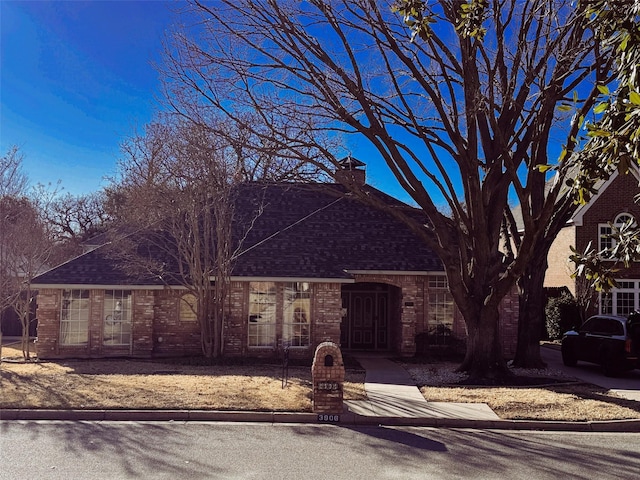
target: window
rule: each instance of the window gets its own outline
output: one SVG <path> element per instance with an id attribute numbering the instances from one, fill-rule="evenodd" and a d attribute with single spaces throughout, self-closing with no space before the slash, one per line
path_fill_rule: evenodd
<path id="1" fill-rule="evenodd" d="M 309 329 L 310 323 L 310 307 L 311 291 L 310 284 L 305 282 L 293 282 L 285 286 L 284 291 L 284 306 L 283 341 L 285 346 L 302 347 L 307 347 L 310 343 Z"/>
<path id="2" fill-rule="evenodd" d="M 105 291 L 104 310 L 104 321 L 103 344 L 112 346 L 117 345 L 131 345 L 131 290 L 109 290 Z"/>
<path id="3" fill-rule="evenodd" d="M 88 330 L 90 306 L 89 290 L 63 290 L 62 296 L 60 334 L 60 341 L 61 345 L 86 345 L 88 341 Z"/>
<path id="4" fill-rule="evenodd" d="M 640 280 L 618 280 L 618 287 L 612 288 L 610 292 L 602 292 L 600 295 L 600 313 L 626 316 L 636 310 L 640 309 Z"/>
<path id="5" fill-rule="evenodd" d="M 430 344 L 447 344 L 450 340 L 452 331 L 454 308 L 453 298 L 449 291 L 447 277 L 443 275 L 429 276 L 428 283 L 429 290 L 428 299 L 428 315 L 427 319 L 428 337 Z"/>
<path id="6" fill-rule="evenodd" d="M 248 330 L 248 345 L 251 347 L 271 347 L 275 346 L 276 331 L 276 290 L 275 283 L 271 282 L 250 282 L 249 287 L 249 307 Z"/>
<path id="7" fill-rule="evenodd" d="M 633 216 L 627 213 L 622 213 L 617 216 L 612 224 L 609 223 L 605 224 L 599 224 L 599 247 L 600 251 L 609 250 L 613 249 L 615 246 L 615 241 L 612 237 L 613 231 L 613 226 L 619 229 L 624 225 L 628 223 L 635 224 Z"/>
<path id="8" fill-rule="evenodd" d="M 611 225 L 607 224 L 599 224 L 599 251 L 611 250 L 614 246 L 614 241 L 611 236 L 613 232 Z"/>
<path id="9" fill-rule="evenodd" d="M 179 307 L 179 318 L 181 322 L 187 322 L 189 323 L 197 321 L 197 299 L 195 295 L 191 293 L 187 293 L 180 296 Z"/>

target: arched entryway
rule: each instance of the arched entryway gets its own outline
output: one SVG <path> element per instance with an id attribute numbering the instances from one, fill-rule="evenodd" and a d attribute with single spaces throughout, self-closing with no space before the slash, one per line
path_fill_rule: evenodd
<path id="1" fill-rule="evenodd" d="M 400 289 L 391 285 L 379 283 L 357 283 L 344 285 L 342 289 L 342 298 L 343 316 L 341 326 L 341 345 L 343 349 L 353 350 L 386 351 L 393 348 L 398 324 Z"/>

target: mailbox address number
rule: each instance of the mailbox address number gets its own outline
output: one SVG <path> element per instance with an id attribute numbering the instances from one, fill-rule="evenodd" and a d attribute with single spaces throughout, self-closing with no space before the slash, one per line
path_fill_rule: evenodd
<path id="1" fill-rule="evenodd" d="M 338 382 L 329 382 L 323 381 L 325 382 L 318 382 L 318 389 L 321 390 L 332 391 L 341 389 L 340 388 L 340 386 Z"/>
<path id="2" fill-rule="evenodd" d="M 321 422 L 339 422 L 340 420 L 340 415 L 335 415 L 322 414 L 318 415 L 318 421 Z"/>

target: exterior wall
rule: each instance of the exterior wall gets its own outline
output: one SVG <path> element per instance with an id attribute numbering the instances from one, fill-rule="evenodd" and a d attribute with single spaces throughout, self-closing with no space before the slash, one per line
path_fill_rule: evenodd
<path id="1" fill-rule="evenodd" d="M 166 290 L 149 291 L 154 295 L 145 297 L 143 302 L 135 304 L 139 309 L 145 308 L 143 318 L 152 323 L 151 342 L 149 352 L 156 356 L 179 356 L 196 355 L 201 352 L 200 333 L 199 324 L 195 321 L 181 321 L 179 317 L 180 297 L 187 292 L 183 290 Z"/>
<path id="2" fill-rule="evenodd" d="M 41 289 L 38 298 L 38 354 L 40 358 L 104 357 L 115 356 L 153 357 L 198 355 L 201 351 L 199 325 L 193 321 L 181 321 L 179 317 L 179 302 L 184 290 L 132 290 L 132 347 L 115 347 L 102 345 L 104 290 L 90 290 L 89 340 L 85 346 L 59 346 L 62 289 Z M 390 317 L 390 350 L 402 356 L 413 356 L 416 351 L 416 335 L 426 331 L 428 314 L 428 285 L 426 276 L 408 275 L 356 275 L 357 282 L 390 284 L 400 289 Z M 231 282 L 224 333 L 223 354 L 227 356 L 245 356 L 278 357 L 282 355 L 281 347 L 283 310 L 282 301 L 285 283 L 276 283 L 277 298 L 276 313 L 276 345 L 272 347 L 248 347 L 248 282 Z M 341 283 L 313 283 L 311 301 L 310 345 L 306 347 L 290 347 L 291 358 L 311 358 L 318 344 L 327 341 L 340 343 L 342 315 Z M 503 301 L 501 312 L 501 334 L 506 356 L 512 355 L 515 348 L 517 309 L 517 293 Z M 459 338 L 466 338 L 466 330 L 462 317 L 456 308 L 453 323 L 453 335 Z"/>
<path id="3" fill-rule="evenodd" d="M 341 284 L 331 283 L 320 283 L 313 286 L 312 305 L 312 313 L 313 319 L 311 335 L 311 346 L 305 354 L 305 356 L 311 357 L 320 343 L 328 341 L 340 344 L 341 313 L 342 309 L 341 288 Z"/>
<path id="4" fill-rule="evenodd" d="M 616 216 L 624 212 L 629 213 L 640 223 L 640 206 L 634 202 L 634 196 L 640 192 L 637 178 L 631 174 L 618 175 L 611 184 L 596 197 L 595 204 L 591 205 L 582 217 L 582 225 L 577 227 L 576 238 L 576 244 L 578 251 L 584 251 L 590 241 L 594 249 L 598 247 L 599 232 L 598 225 L 614 221 Z M 615 278 L 622 279 L 628 278 L 633 279 L 640 278 L 640 263 L 636 262 L 627 269 L 620 265 L 620 271 Z M 595 314 L 598 310 L 597 302 L 593 302 L 591 311 L 586 315 Z"/>
<path id="5" fill-rule="evenodd" d="M 88 342 L 83 345 L 61 345 L 59 340 L 60 334 L 60 324 L 62 289 L 40 289 L 37 299 L 38 306 L 37 314 L 40 319 L 38 330 L 38 340 L 37 347 L 38 357 L 42 359 L 53 358 L 73 358 L 122 356 L 149 357 L 152 351 L 153 315 L 154 291 L 140 290 L 132 290 L 132 342 L 130 346 L 103 346 L 103 332 L 104 290 L 89 290 L 89 303 Z"/>
<path id="6" fill-rule="evenodd" d="M 40 289 L 37 298 L 37 315 L 39 319 L 38 332 L 37 351 L 38 357 L 42 359 L 58 357 L 58 342 L 60 330 L 60 291 L 53 289 Z"/>
<path id="7" fill-rule="evenodd" d="M 571 252 L 570 247 L 576 246 L 576 226 L 572 225 L 568 225 L 562 229 L 552 244 L 547 258 L 548 262 L 548 268 L 545 275 L 544 287 L 567 287 L 575 297 L 575 280 L 571 278 L 572 268 L 572 262 L 568 259 Z"/>

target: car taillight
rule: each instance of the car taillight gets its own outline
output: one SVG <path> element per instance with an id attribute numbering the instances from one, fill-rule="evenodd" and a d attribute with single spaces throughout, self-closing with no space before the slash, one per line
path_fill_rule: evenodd
<path id="1" fill-rule="evenodd" d="M 631 339 L 627 339 L 625 342 L 625 349 L 626 353 L 632 353 L 631 346 L 632 348 L 632 343 Z"/>

